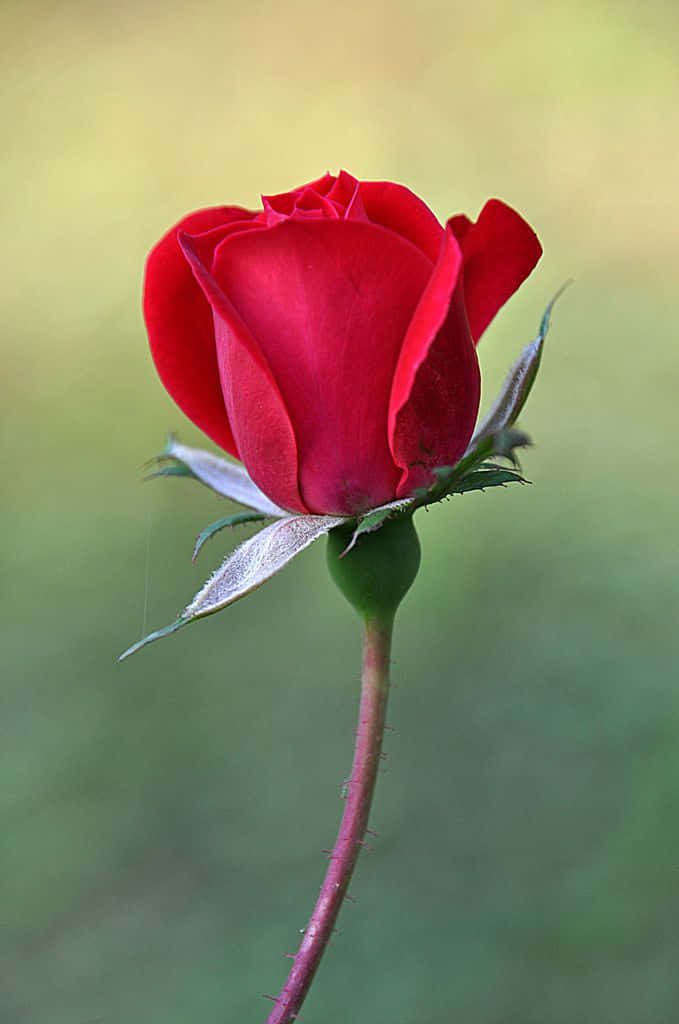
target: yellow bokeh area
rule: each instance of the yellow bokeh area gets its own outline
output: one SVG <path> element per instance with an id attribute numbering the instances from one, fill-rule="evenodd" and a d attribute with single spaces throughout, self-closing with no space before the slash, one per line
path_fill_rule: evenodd
<path id="1" fill-rule="evenodd" d="M 679 6 L 670 2 L 438 2 L 291 3 L 6 2 L 0 7 L 1 230 L 2 664 L 0 1018 L 8 1024 L 176 1024 L 263 1020 L 317 892 L 341 808 L 340 785 L 349 768 L 359 672 L 358 625 L 327 577 L 321 542 L 249 599 L 117 665 L 116 656 L 146 630 L 168 623 L 246 530 L 216 536 L 191 566 L 194 535 L 232 508 L 189 480 L 141 482 L 142 466 L 172 429 L 190 444 L 208 444 L 165 395 L 151 363 L 139 306 L 145 253 L 171 224 L 191 209 L 217 204 L 258 205 L 260 194 L 287 190 L 328 170 L 405 183 L 443 219 L 462 210 L 474 217 L 489 196 L 505 198 L 534 226 L 544 246 L 543 261 L 485 335 L 480 349 L 486 406 L 562 281 L 576 279 L 556 308 L 540 376 L 520 423 L 536 441 L 522 463 L 532 485 L 460 496 L 418 515 L 424 565 L 397 621 L 391 732 L 371 825 L 380 836 L 360 863 L 352 894 L 301 1018 L 305 1023 L 648 1024 L 673 1020 L 679 995 L 676 967 L 679 728 L 677 393 Z"/>

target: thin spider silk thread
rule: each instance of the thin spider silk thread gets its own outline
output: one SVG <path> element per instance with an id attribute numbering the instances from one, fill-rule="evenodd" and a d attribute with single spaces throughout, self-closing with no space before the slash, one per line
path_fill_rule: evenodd
<path id="1" fill-rule="evenodd" d="M 152 511 L 151 506 L 152 496 L 147 490 L 147 524 L 145 554 L 144 591 L 141 634 L 141 639 L 147 634 L 147 616 L 149 600 L 150 580 L 150 560 L 151 544 L 152 520 Z"/>

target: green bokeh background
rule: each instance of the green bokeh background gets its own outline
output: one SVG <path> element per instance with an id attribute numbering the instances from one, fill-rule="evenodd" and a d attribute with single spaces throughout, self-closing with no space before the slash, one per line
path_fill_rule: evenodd
<path id="1" fill-rule="evenodd" d="M 191 208 L 225 202 L 256 206 L 260 192 L 279 191 L 343 166 L 359 177 L 401 180 L 426 199 L 441 218 L 500 195 L 525 214 L 544 242 L 543 262 L 482 340 L 486 403 L 558 285 L 572 274 L 577 282 L 559 304 L 538 385 L 522 421 L 537 441 L 524 463 L 534 486 L 462 496 L 419 516 L 424 566 L 397 622 L 389 757 L 371 820 L 381 837 L 361 863 L 342 922 L 301 1018 L 305 1024 L 539 1024 L 671 1022 L 679 999 L 679 737 L 676 432 L 677 356 L 678 6 L 671 2 L 367 3 L 33 3 L 3 2 L 1 13 L 2 123 L 2 578 L 0 1019 L 8 1024 L 172 1024 L 262 1021 L 313 902 L 341 808 L 340 785 L 349 767 L 360 660 L 357 623 L 327 577 L 320 543 L 253 597 L 118 666 L 115 656 L 148 629 L 168 622 L 228 549 L 223 534 L 191 565 L 193 536 L 228 507 L 189 480 L 140 483 L 140 467 L 173 428 L 191 444 L 203 441 L 162 390 L 149 359 L 138 304 L 144 254 L 173 221 Z"/>

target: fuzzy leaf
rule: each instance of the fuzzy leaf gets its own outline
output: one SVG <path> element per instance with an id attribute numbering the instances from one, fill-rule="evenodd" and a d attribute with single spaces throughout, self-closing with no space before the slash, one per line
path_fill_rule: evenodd
<path id="1" fill-rule="evenodd" d="M 246 470 L 241 464 L 227 460 L 211 452 L 186 446 L 178 442 L 174 437 L 170 436 L 162 453 L 154 461 L 174 460 L 180 468 L 179 472 L 171 472 L 175 467 L 168 467 L 150 475 L 192 475 L 217 493 L 235 502 L 248 506 L 265 515 L 278 518 L 285 517 L 289 514 L 267 498 L 251 479 Z"/>
<path id="2" fill-rule="evenodd" d="M 293 516 L 279 519 L 245 541 L 230 554 L 176 620 L 168 626 L 152 633 L 132 646 L 120 656 L 120 661 L 155 640 L 164 637 L 195 620 L 214 613 L 236 601 L 260 586 L 280 570 L 296 555 L 333 528 L 346 521 L 345 517 L 315 516 Z"/>
<path id="3" fill-rule="evenodd" d="M 481 439 L 489 435 L 499 433 L 514 424 L 524 406 L 538 372 L 545 338 L 549 329 L 552 310 L 556 301 L 571 282 L 567 281 L 551 300 L 544 312 L 536 338 L 525 347 L 518 359 L 511 368 L 500 393 L 488 414 L 476 430 L 465 454 L 472 452 L 478 445 Z"/>
<path id="4" fill-rule="evenodd" d="M 197 556 L 205 542 L 210 539 L 217 533 L 223 529 L 250 522 L 262 521 L 266 517 L 261 513 L 247 511 L 234 514 L 221 519 L 210 524 L 201 531 L 196 540 L 192 556 L 192 561 L 195 562 Z"/>

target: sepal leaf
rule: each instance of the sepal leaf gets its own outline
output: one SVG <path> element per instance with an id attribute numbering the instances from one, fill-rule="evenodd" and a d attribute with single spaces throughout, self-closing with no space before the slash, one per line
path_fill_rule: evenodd
<path id="1" fill-rule="evenodd" d="M 261 521 L 266 517 L 261 513 L 244 511 L 225 517 L 210 524 L 201 531 L 196 539 L 192 557 L 194 563 L 203 545 L 217 533 L 226 528 L 232 527 L 246 523 Z"/>
<path id="2" fill-rule="evenodd" d="M 158 469 L 146 474 L 144 480 L 149 480 L 162 477 L 169 477 L 174 476 L 198 479 L 193 471 L 187 466 L 182 463 L 174 463 L 169 465 L 163 465 Z M 150 461 L 155 462 L 166 457 L 161 455 Z"/>
<path id="3" fill-rule="evenodd" d="M 285 517 L 289 514 L 270 500 L 251 479 L 244 466 L 238 463 L 227 460 L 211 452 L 182 445 L 172 434 L 168 439 L 164 451 L 153 461 L 160 462 L 172 460 L 175 465 L 162 468 L 150 476 L 171 475 L 192 475 L 217 493 L 237 503 L 245 505 L 266 516 L 275 517 Z"/>
<path id="4" fill-rule="evenodd" d="M 287 516 L 269 525 L 245 541 L 230 554 L 175 621 L 169 625 L 152 633 L 133 645 L 120 656 L 120 661 L 155 640 L 168 635 L 197 619 L 210 615 L 242 598 L 260 586 L 278 572 L 294 557 L 330 530 L 346 521 L 345 517 L 327 516 Z"/>
<path id="5" fill-rule="evenodd" d="M 477 428 L 471 440 L 465 455 L 473 451 L 484 437 L 504 430 L 514 424 L 523 408 L 533 385 L 539 368 L 545 339 L 550 326 L 551 315 L 554 305 L 565 289 L 571 282 L 567 281 L 552 298 L 543 314 L 536 337 L 525 347 L 519 357 L 510 369 L 501 391 L 486 417 Z"/>
<path id="6" fill-rule="evenodd" d="M 485 468 L 483 464 L 482 466 L 466 474 L 448 491 L 448 495 L 456 493 L 463 493 L 474 490 L 484 490 L 489 487 L 502 486 L 513 482 L 526 483 L 526 479 L 513 469 L 507 469 L 500 467 Z"/>
<path id="7" fill-rule="evenodd" d="M 434 472 L 436 478 L 434 483 L 415 492 L 414 499 L 415 507 L 433 503 L 451 494 L 514 482 L 526 482 L 520 473 L 517 449 L 531 444 L 529 436 L 513 427 L 525 404 L 537 374 L 554 304 L 571 281 L 567 281 L 549 303 L 542 317 L 536 337 L 527 345 L 511 368 L 500 393 L 488 414 L 477 428 L 462 458 L 454 467 L 438 467 Z M 511 470 L 498 466 L 481 467 L 485 461 L 494 458 L 505 458 L 515 467 Z M 491 471 L 500 475 L 490 476 Z"/>
<path id="8" fill-rule="evenodd" d="M 414 504 L 413 498 L 407 498 L 388 503 L 371 510 L 358 519 L 356 526 L 349 542 L 340 557 L 344 557 L 354 546 L 361 535 L 374 532 L 382 527 L 387 520 L 410 507 Z"/>
<path id="9" fill-rule="evenodd" d="M 530 438 L 525 433 L 514 428 L 508 428 L 480 439 L 475 449 L 469 451 L 454 467 L 439 467 L 434 470 L 435 482 L 427 488 L 423 488 L 415 492 L 414 499 L 416 507 L 432 504 L 451 494 L 479 488 L 463 483 L 476 471 L 485 472 L 484 465 L 488 459 L 499 458 L 507 459 L 515 470 L 507 470 L 493 465 L 486 468 L 490 470 L 515 474 L 512 478 L 525 483 L 519 472 L 514 472 L 520 468 L 516 449 L 530 445 Z M 486 486 L 497 485 L 489 482 Z M 507 479 L 499 482 L 511 482 Z"/>

